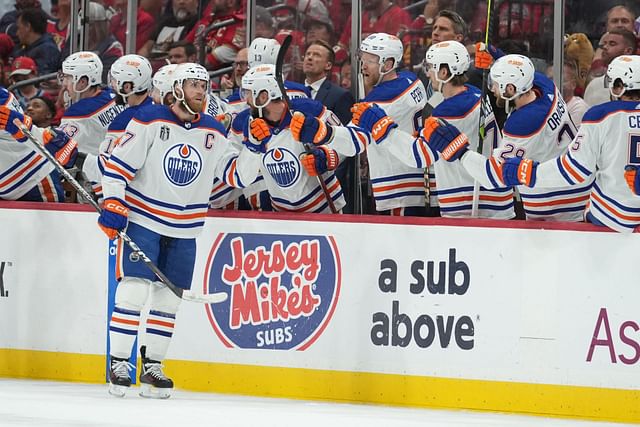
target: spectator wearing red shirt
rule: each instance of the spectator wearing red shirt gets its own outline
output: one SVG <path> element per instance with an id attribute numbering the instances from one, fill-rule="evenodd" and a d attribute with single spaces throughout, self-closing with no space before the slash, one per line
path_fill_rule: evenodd
<path id="1" fill-rule="evenodd" d="M 160 19 L 151 36 L 147 42 L 139 49 L 138 54 L 151 59 L 157 59 L 166 58 L 170 44 L 183 39 L 191 31 L 198 19 L 197 16 L 198 4 L 198 0 L 172 0 L 172 13 L 164 16 Z"/>
<path id="2" fill-rule="evenodd" d="M 363 3 L 364 12 L 362 18 L 362 39 L 374 33 L 385 33 L 397 36 L 401 29 L 407 28 L 411 23 L 411 19 L 409 15 L 405 10 L 394 4 L 389 0 L 364 0 Z M 336 54 L 336 61 L 339 65 L 347 59 L 351 36 L 351 17 L 349 17 L 343 31 L 337 46 L 333 47 Z"/>
<path id="3" fill-rule="evenodd" d="M 71 17 L 70 0 L 58 0 L 57 19 L 48 19 L 47 24 L 47 33 L 51 34 L 53 39 L 60 51 L 62 51 L 67 39 L 68 27 Z"/>
<path id="4" fill-rule="evenodd" d="M 113 0 L 113 6 L 117 13 L 110 19 L 110 31 L 123 46 L 126 46 L 127 11 L 127 0 Z M 138 52 L 149 39 L 155 27 L 155 19 L 140 6 L 137 9 L 136 36 L 136 42 L 135 51 Z"/>
<path id="5" fill-rule="evenodd" d="M 206 67 L 209 69 L 217 69 L 222 67 L 223 65 L 232 63 L 235 59 L 237 52 L 244 47 L 246 42 L 245 17 L 237 0 L 212 0 L 203 13 L 203 17 L 187 35 L 186 40 L 192 43 L 198 47 L 200 39 L 204 38 L 207 52 L 206 59 Z M 231 19 L 236 19 L 233 24 L 205 33 L 208 27 L 214 24 L 222 22 Z"/>

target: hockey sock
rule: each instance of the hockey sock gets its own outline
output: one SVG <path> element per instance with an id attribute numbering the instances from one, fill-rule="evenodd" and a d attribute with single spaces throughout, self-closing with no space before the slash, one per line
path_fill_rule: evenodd
<path id="1" fill-rule="evenodd" d="M 153 360 L 160 361 L 164 360 L 171 340 L 175 325 L 175 314 L 151 310 L 146 322 L 146 335 L 145 339 L 146 351 L 146 357 Z"/>
<path id="2" fill-rule="evenodd" d="M 115 306 L 111 319 L 109 327 L 110 349 L 111 355 L 119 358 L 128 359 L 130 355 L 138 330 L 140 319 L 140 312 L 138 311 L 123 309 Z"/>

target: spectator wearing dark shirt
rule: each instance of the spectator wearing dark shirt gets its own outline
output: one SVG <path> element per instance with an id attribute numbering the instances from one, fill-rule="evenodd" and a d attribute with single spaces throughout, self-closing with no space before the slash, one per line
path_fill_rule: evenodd
<path id="1" fill-rule="evenodd" d="M 194 26 L 198 19 L 197 14 L 198 4 L 197 0 L 172 0 L 172 14 L 161 18 L 147 42 L 138 50 L 138 54 L 153 59 L 159 59 L 167 56 L 171 43 L 184 39 Z"/>
<path id="2" fill-rule="evenodd" d="M 15 0 L 15 9 L 4 14 L 0 19 L 0 33 L 6 33 L 11 37 L 15 44 L 19 43 L 16 33 L 17 29 L 16 22 L 18 14 L 23 10 L 31 8 L 41 9 L 41 2 L 37 0 Z"/>
<path id="3" fill-rule="evenodd" d="M 31 58 L 36 62 L 39 72 L 43 75 L 56 72 L 60 61 L 60 52 L 51 35 L 46 32 L 47 24 L 47 15 L 40 9 L 25 9 L 19 13 L 16 23 L 18 28 L 16 33 L 20 43 L 14 51 L 13 57 L 26 56 Z"/>
<path id="4" fill-rule="evenodd" d="M 191 43 L 183 40 L 170 44 L 168 55 L 168 60 L 173 64 L 179 64 L 189 62 L 197 62 L 197 52 L 195 46 Z"/>

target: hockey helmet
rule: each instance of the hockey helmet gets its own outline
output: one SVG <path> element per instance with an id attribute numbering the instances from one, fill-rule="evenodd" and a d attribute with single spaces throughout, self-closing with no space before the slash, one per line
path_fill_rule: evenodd
<path id="1" fill-rule="evenodd" d="M 375 33 L 370 35 L 360 43 L 360 52 L 366 52 L 378 56 L 379 60 L 379 64 L 381 68 L 387 59 L 393 59 L 394 63 L 394 69 L 398 67 L 402 60 L 403 54 L 403 45 L 398 37 L 384 33 Z"/>
<path id="2" fill-rule="evenodd" d="M 152 80 L 153 86 L 158 92 L 160 99 L 164 100 L 164 99 L 167 94 L 172 92 L 173 85 L 173 75 L 178 65 L 176 64 L 169 64 L 160 68 L 154 75 Z"/>
<path id="3" fill-rule="evenodd" d="M 264 38 L 259 37 L 252 41 L 248 49 L 248 62 L 250 68 L 264 64 L 275 64 L 277 59 L 278 51 L 279 53 L 280 44 L 276 39 Z"/>
<path id="4" fill-rule="evenodd" d="M 61 80 L 66 74 L 72 77 L 74 91 L 79 92 L 83 92 L 92 86 L 99 85 L 102 83 L 102 77 L 103 65 L 101 59 L 95 53 L 87 51 L 81 51 L 70 55 L 63 61 L 61 75 L 58 76 Z M 86 88 L 81 91 L 76 90 L 76 84 L 85 76 L 88 80 L 88 84 Z"/>
<path id="5" fill-rule="evenodd" d="M 628 90 L 636 90 L 640 89 L 640 56 L 636 55 L 622 55 L 613 59 L 609 65 L 607 70 L 605 80 L 611 94 L 614 98 L 618 98 L 624 94 Z M 622 91 L 616 95 L 614 92 L 614 85 L 619 79 L 622 84 Z"/>
<path id="6" fill-rule="evenodd" d="M 121 57 L 116 60 L 111 67 L 110 72 L 112 85 L 115 91 L 121 96 L 126 99 L 132 93 L 139 93 L 151 89 L 152 85 L 152 69 L 148 60 L 140 55 L 130 54 Z M 128 94 L 123 93 L 123 85 L 128 82 L 133 86 L 131 93 Z"/>
<path id="7" fill-rule="evenodd" d="M 469 68 L 471 62 L 469 54 L 465 46 L 456 41 L 445 41 L 432 45 L 426 53 L 425 58 L 425 65 L 432 67 L 435 71 L 436 80 L 442 84 L 450 81 L 455 75 L 463 75 Z M 441 80 L 438 76 L 438 72 L 442 65 L 447 65 L 451 75 L 445 80 Z"/>
<path id="8" fill-rule="evenodd" d="M 265 64 L 251 67 L 242 78 L 241 98 L 245 101 L 250 93 L 255 107 L 259 109 L 263 108 L 273 100 L 282 99 L 282 93 L 276 79 L 275 68 L 274 64 Z M 269 98 L 263 104 L 259 105 L 255 104 L 259 94 L 265 90 Z"/>
<path id="9" fill-rule="evenodd" d="M 490 70 L 489 77 L 489 87 L 497 86 L 501 97 L 506 101 L 510 101 L 527 92 L 533 87 L 533 83 L 535 71 L 533 64 L 529 58 L 525 56 L 517 54 L 510 54 L 502 57 L 495 61 Z M 515 94 L 507 98 L 504 94 L 509 84 L 513 85 L 515 89 Z"/>

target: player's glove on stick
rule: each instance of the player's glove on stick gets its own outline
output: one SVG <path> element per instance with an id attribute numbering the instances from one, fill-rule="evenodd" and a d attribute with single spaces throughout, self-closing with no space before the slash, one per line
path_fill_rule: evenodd
<path id="1" fill-rule="evenodd" d="M 489 69 L 495 60 L 505 55 L 503 51 L 491 45 L 487 45 L 481 42 L 475 43 L 475 55 L 474 64 L 477 69 Z"/>
<path id="2" fill-rule="evenodd" d="M 433 152 L 437 151 L 441 157 L 448 161 L 454 161 L 459 159 L 468 149 L 469 145 L 469 141 L 466 135 L 462 133 L 454 126 L 440 119 L 431 116 L 427 119 L 421 132 L 422 137 L 426 139 Z"/>
<path id="3" fill-rule="evenodd" d="M 47 130 L 43 133 L 43 139 L 45 147 L 58 161 L 63 166 L 66 168 L 71 168 L 75 163 L 78 153 L 78 147 L 76 142 L 67 135 L 64 131 L 55 128 Z"/>
<path id="4" fill-rule="evenodd" d="M 376 143 L 381 143 L 389 134 L 391 130 L 399 126 L 388 116 L 384 110 L 375 104 L 371 103 L 357 103 L 352 107 L 351 112 L 353 113 L 352 122 L 366 131 L 370 133 Z"/>
<path id="5" fill-rule="evenodd" d="M 508 186 L 524 185 L 530 187 L 535 187 L 537 169 L 539 162 L 528 159 L 523 159 L 518 157 L 508 159 L 501 164 L 502 181 Z"/>
<path id="6" fill-rule="evenodd" d="M 290 125 L 290 128 L 293 138 L 297 141 L 310 144 L 319 145 L 328 143 L 332 140 L 334 131 L 332 126 L 327 125 L 325 122 L 313 116 L 306 116 L 302 113 L 297 111 L 293 114 Z"/>
<path id="7" fill-rule="evenodd" d="M 103 208 L 98 219 L 98 223 L 103 232 L 111 239 L 117 237 L 119 231 L 123 230 L 127 227 L 129 210 L 125 205 L 123 201 L 118 198 L 111 197 L 104 200 Z"/>
<path id="8" fill-rule="evenodd" d="M 310 176 L 317 176 L 329 171 L 333 171 L 338 167 L 339 161 L 339 157 L 336 151 L 327 147 L 327 146 L 322 145 L 311 149 L 310 153 L 303 153 L 300 158 L 302 165 Z"/>
<path id="9" fill-rule="evenodd" d="M 32 119 L 28 116 L 11 109 L 5 106 L 0 106 L 0 130 L 4 130 L 11 134 L 18 142 L 25 142 L 27 138 L 17 126 L 12 122 L 16 119 L 20 120 L 30 131 L 32 127 Z"/>
<path id="10" fill-rule="evenodd" d="M 640 166 L 634 165 L 626 165 L 625 168 L 624 177 L 631 191 L 636 195 L 640 195 L 640 174 L 637 173 L 640 168 Z"/>
<path id="11" fill-rule="evenodd" d="M 266 147 L 272 136 L 271 129 L 264 119 L 260 118 L 250 119 L 245 128 L 245 139 L 243 142 L 248 149 L 256 153 L 266 153 Z"/>

